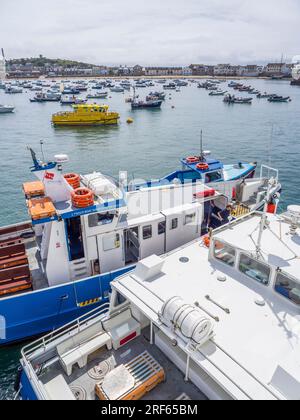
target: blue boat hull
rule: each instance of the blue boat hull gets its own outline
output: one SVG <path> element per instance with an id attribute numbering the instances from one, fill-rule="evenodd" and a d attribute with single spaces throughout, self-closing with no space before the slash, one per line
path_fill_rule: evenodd
<path id="1" fill-rule="evenodd" d="M 20 295 L 14 296 L 0 300 L 0 317 L 5 320 L 5 337 L 3 337 L 2 330 L 3 324 L 0 330 L 0 346 L 8 345 L 17 342 L 52 331 L 81 316 L 107 301 L 110 290 L 110 283 L 117 277 L 133 269 L 134 265 L 130 267 L 80 281 L 66 284 Z"/>

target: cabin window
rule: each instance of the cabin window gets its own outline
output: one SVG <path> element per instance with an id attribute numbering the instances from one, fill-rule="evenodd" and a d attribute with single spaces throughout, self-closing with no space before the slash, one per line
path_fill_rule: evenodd
<path id="1" fill-rule="evenodd" d="M 127 299 L 122 295 L 118 292 L 116 292 L 114 302 L 113 304 L 114 308 L 118 308 L 117 307 L 122 305 L 127 302 Z"/>
<path id="2" fill-rule="evenodd" d="M 169 229 L 174 230 L 178 228 L 178 218 L 173 218 L 175 219 L 172 219 L 171 224 L 171 228 Z"/>
<path id="3" fill-rule="evenodd" d="M 105 251 L 109 251 L 120 248 L 121 245 L 120 240 L 120 234 L 111 234 L 113 235 L 109 235 L 103 238 L 103 250 Z"/>
<path id="4" fill-rule="evenodd" d="M 158 225 L 158 235 L 160 235 L 165 234 L 166 230 L 166 223 L 164 220 L 162 223 L 161 221 Z"/>
<path id="5" fill-rule="evenodd" d="M 215 182 L 223 179 L 223 175 L 221 171 L 217 171 L 215 172 L 209 173 L 205 175 L 205 181 L 206 183 Z"/>
<path id="6" fill-rule="evenodd" d="M 152 226 L 150 225 L 148 226 L 144 226 L 143 229 L 143 240 L 146 240 L 152 238 Z"/>
<path id="7" fill-rule="evenodd" d="M 278 273 L 276 279 L 275 288 L 276 292 L 280 294 L 294 303 L 298 305 L 300 305 L 300 284 L 295 281 L 286 275 L 282 273 Z"/>
<path id="8" fill-rule="evenodd" d="M 262 284 L 267 286 L 269 283 L 270 274 L 271 270 L 269 266 L 256 260 L 245 254 L 241 254 L 240 259 L 239 266 L 239 270 L 244 274 L 250 278 Z"/>
<path id="9" fill-rule="evenodd" d="M 216 240 L 214 244 L 214 255 L 217 260 L 221 261 L 227 265 L 234 268 L 236 255 L 236 250 L 232 247 L 220 241 Z"/>
<path id="10" fill-rule="evenodd" d="M 93 214 L 89 215 L 88 220 L 89 228 L 93 228 L 95 227 L 104 225 L 112 223 L 115 215 L 112 213 L 103 213 L 101 214 Z"/>
<path id="11" fill-rule="evenodd" d="M 193 214 L 187 215 L 185 217 L 185 225 L 186 225 L 190 224 L 195 223 L 196 219 L 196 215 L 194 212 Z"/>

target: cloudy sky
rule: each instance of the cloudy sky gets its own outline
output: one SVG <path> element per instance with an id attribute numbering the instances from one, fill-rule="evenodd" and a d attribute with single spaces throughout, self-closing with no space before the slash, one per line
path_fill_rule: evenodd
<path id="1" fill-rule="evenodd" d="M 214 64 L 221 62 L 248 63 L 275 60 L 280 60 L 281 54 L 289 58 L 300 53 L 300 35 L 299 31 L 300 13 L 300 0 L 294 0 L 62 0 L 0 0 L 0 43 L 9 58 L 42 55 L 53 58 L 70 58 L 97 64 L 105 64 L 180 65 L 204 62 Z"/>

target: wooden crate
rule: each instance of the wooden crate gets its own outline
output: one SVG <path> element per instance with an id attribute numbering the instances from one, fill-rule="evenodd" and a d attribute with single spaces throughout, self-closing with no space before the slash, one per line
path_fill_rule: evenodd
<path id="1" fill-rule="evenodd" d="M 139 400 L 161 383 L 165 380 L 165 374 L 164 370 L 147 351 L 140 355 L 124 366 L 129 373 L 133 377 L 134 381 L 134 386 L 119 398 L 117 400 Z M 96 385 L 95 390 L 96 394 L 100 400 L 109 400 L 109 398 L 106 394 L 103 388 L 103 382 Z"/>

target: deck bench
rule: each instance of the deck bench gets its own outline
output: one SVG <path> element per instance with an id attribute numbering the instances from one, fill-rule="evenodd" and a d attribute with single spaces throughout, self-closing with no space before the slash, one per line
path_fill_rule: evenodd
<path id="1" fill-rule="evenodd" d="M 76 399 L 67 383 L 64 378 L 63 375 L 59 375 L 44 385 L 44 387 L 50 400 L 58 401 L 61 400 L 76 400 Z"/>
<path id="2" fill-rule="evenodd" d="M 75 336 L 58 345 L 57 347 L 57 351 L 60 358 L 60 362 L 68 376 L 71 376 L 73 370 L 73 366 L 77 363 L 80 369 L 86 366 L 88 361 L 88 357 L 96 351 L 105 346 L 110 350 L 112 347 L 112 343 L 110 335 L 104 332 L 87 339 L 84 343 L 80 341 L 80 332 L 77 337 Z"/>

